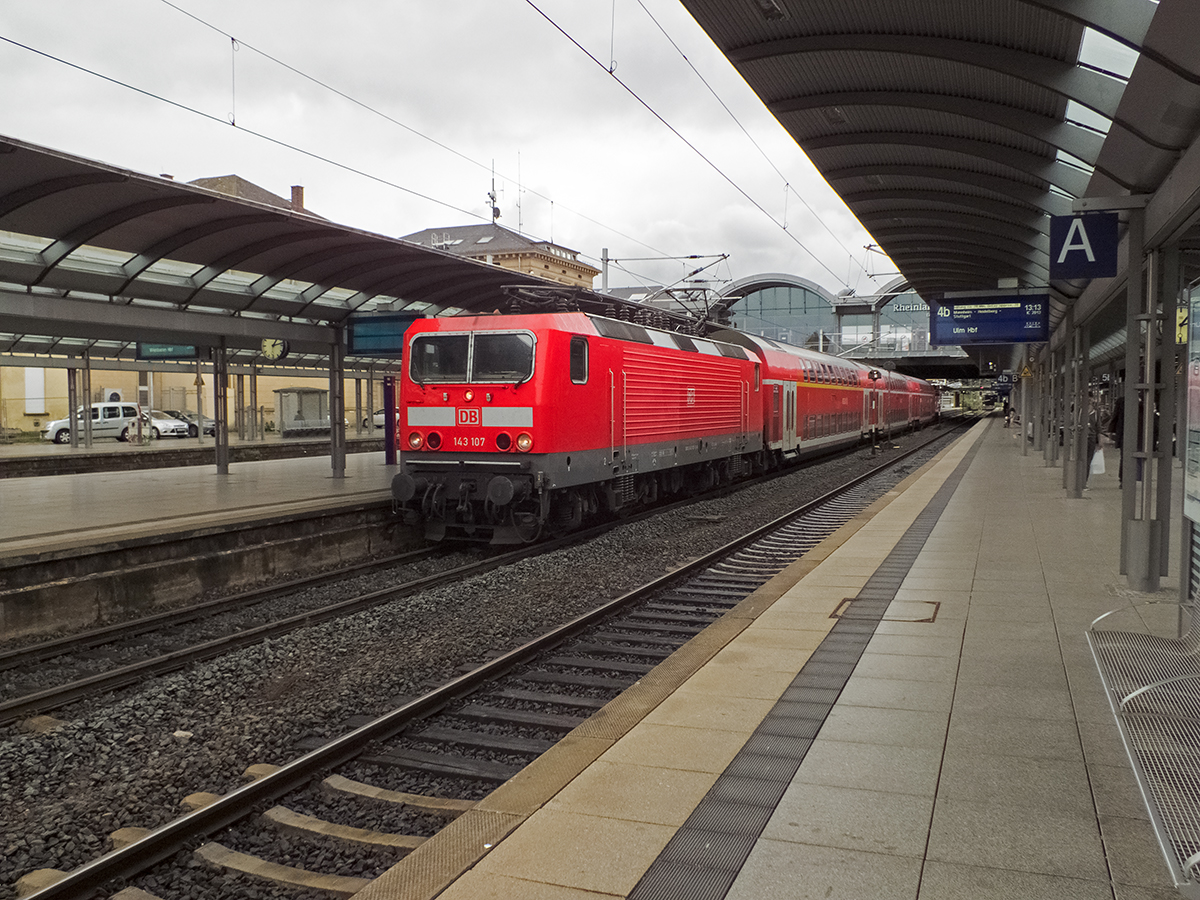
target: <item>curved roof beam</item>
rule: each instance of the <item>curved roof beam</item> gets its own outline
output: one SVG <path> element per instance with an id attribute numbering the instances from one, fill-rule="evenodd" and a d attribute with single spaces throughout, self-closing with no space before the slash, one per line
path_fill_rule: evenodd
<path id="1" fill-rule="evenodd" d="M 998 218 L 1012 219 L 1016 213 L 1023 213 L 1027 220 L 1043 219 L 1047 215 L 1069 215 L 1073 212 L 1071 199 L 1046 192 L 1040 209 L 1032 208 L 1027 204 L 1017 201 L 1009 201 L 964 194 L 957 194 L 925 189 L 906 189 L 900 188 L 845 193 L 840 196 L 853 209 L 853 204 L 875 200 L 896 200 L 910 204 L 916 204 L 936 209 L 937 205 L 973 209 Z M 1048 223 L 1044 223 L 1048 234 Z"/>
<path id="2" fill-rule="evenodd" d="M 1045 254 L 1049 254 L 1049 239 L 1046 234 L 1016 226 L 1011 223 L 985 217 L 943 212 L 939 212 L 936 216 L 929 216 L 926 220 L 916 223 L 907 221 L 904 225 L 882 224 L 877 227 L 868 226 L 863 216 L 859 218 L 877 240 L 882 241 L 886 238 L 902 238 L 910 233 L 928 234 L 970 243 L 985 242 L 998 239 Z M 981 236 L 977 242 L 972 236 L 977 234 Z"/>
<path id="3" fill-rule="evenodd" d="M 990 70 L 1045 89 L 1077 103 L 1112 121 L 1120 121 L 1122 126 L 1148 144 L 1162 150 L 1179 149 L 1161 145 L 1129 123 L 1116 118 L 1125 83 L 1090 69 L 1037 54 L 968 40 L 916 35 L 836 34 L 793 37 L 761 42 L 730 49 L 726 55 L 735 65 L 793 55 L 840 52 L 860 55 L 875 52 L 892 55 L 913 56 L 960 63 L 975 68 Z"/>
<path id="4" fill-rule="evenodd" d="M 1050 237 L 1045 231 L 1018 223 L 973 212 L 953 212 L 945 209 L 927 212 L 920 210 L 880 210 L 856 211 L 857 218 L 869 232 L 877 237 L 890 232 L 901 232 L 913 228 L 937 227 L 946 224 L 985 234 L 997 234 L 1009 239 L 1030 244 L 1050 253 Z M 905 221 L 897 223 L 898 218 Z"/>
<path id="5" fill-rule="evenodd" d="M 877 106 L 935 111 L 991 124 L 1049 144 L 1094 167 L 1104 141 L 1103 136 L 1082 127 L 1005 104 L 960 96 L 903 91 L 878 90 L 824 93 L 790 98 L 766 104 L 769 111 L 778 118 L 787 113 L 820 110 L 836 107 Z"/>
<path id="6" fill-rule="evenodd" d="M 368 273 L 378 273 L 381 269 L 381 262 L 386 262 L 386 257 L 379 259 L 368 259 L 345 267 L 339 270 L 326 274 L 319 283 L 314 283 L 299 294 L 296 299 L 301 309 L 305 309 L 334 287 L 344 287 L 346 282 Z M 345 303 L 349 308 L 354 309 L 368 302 L 376 293 L 365 296 L 362 290 L 346 299 Z M 355 306 L 354 301 L 359 297 L 363 298 Z"/>
<path id="7" fill-rule="evenodd" d="M 44 267 L 42 271 L 30 281 L 29 285 L 38 285 L 68 256 L 94 238 L 125 222 L 162 211 L 186 206 L 214 203 L 214 198 L 185 195 L 172 195 L 144 201 L 109 211 L 76 227 L 66 235 L 58 239 L 38 255 Z"/>
<path id="8" fill-rule="evenodd" d="M 264 273 L 250 285 L 250 298 L 241 311 L 249 310 L 263 295 L 283 281 L 292 278 L 302 278 L 302 273 L 314 265 L 348 254 L 356 254 L 362 251 L 379 250 L 379 245 L 359 240 L 335 245 L 311 254 L 307 254 L 292 260 L 268 273 Z M 322 286 L 314 284 L 297 295 L 297 300 L 305 308 L 312 300 L 305 301 L 301 299 L 315 287 L 320 287 L 313 299 L 323 294 L 335 285 L 326 284 Z"/>
<path id="9" fill-rule="evenodd" d="M 50 179 L 18 189 L 0 198 L 0 217 L 4 217 L 22 207 L 55 194 L 90 186 L 105 184 L 121 183 L 129 180 L 127 175 L 108 172 L 95 172 Z"/>
<path id="10" fill-rule="evenodd" d="M 968 262 L 992 263 L 1034 276 L 1040 276 L 1044 281 L 1048 276 L 1048 262 L 1040 264 L 1020 254 L 1010 253 L 998 247 L 989 248 L 986 252 L 959 245 L 947 245 L 937 247 L 937 256 L 944 261 L 963 259 Z M 902 247 L 888 248 L 889 257 L 902 271 L 906 271 L 905 258 L 928 259 L 930 255 L 929 243 L 923 242 L 911 247 Z"/>
<path id="11" fill-rule="evenodd" d="M 1019 0 L 1026 5 L 1055 13 L 1101 32 L 1131 47 L 1140 48 L 1144 40 L 1157 7 L 1151 0 L 1076 0 Z"/>
<path id="12" fill-rule="evenodd" d="M 1006 197 L 1013 198 L 1035 208 L 1040 206 L 1047 192 L 1026 182 L 995 175 L 939 166 L 898 164 L 880 164 L 839 169 L 824 169 L 822 174 L 829 183 L 850 179 L 889 176 L 924 179 L 973 187 Z"/>
<path id="13" fill-rule="evenodd" d="M 891 248 L 903 246 L 918 241 L 927 247 L 931 241 L 942 242 L 953 245 L 979 247 L 982 253 L 994 248 L 1043 266 L 1048 260 L 1047 249 L 1033 246 L 1027 241 L 1005 237 L 995 233 L 934 226 L 912 226 L 905 228 L 881 229 L 873 236 L 882 243 L 886 241 L 889 253 Z"/>
<path id="14" fill-rule="evenodd" d="M 200 292 L 219 276 L 236 267 L 239 263 L 265 252 L 292 244 L 296 244 L 325 239 L 338 233 L 332 229 L 325 228 L 286 232 L 239 248 L 203 268 L 190 278 L 193 290 L 185 302 L 191 303 Z"/>
<path id="15" fill-rule="evenodd" d="M 1044 180 L 1074 197 L 1083 196 L 1091 174 L 1039 155 L 978 140 L 941 135 L 895 132 L 853 132 L 805 140 L 802 148 L 810 155 L 815 151 L 851 146 L 899 146 L 928 148 L 957 153 L 1007 166 L 1020 173 Z"/>
<path id="16" fill-rule="evenodd" d="M 228 231 L 278 221 L 278 214 L 257 214 L 223 218 L 200 224 L 171 235 L 139 253 L 122 265 L 122 269 L 127 279 L 114 293 L 118 295 L 122 294 L 147 270 L 156 263 L 166 259 L 182 248 L 200 240 Z"/>
<path id="17" fill-rule="evenodd" d="M 445 280 L 445 276 L 440 269 L 429 273 L 418 279 L 407 278 L 408 272 L 412 265 L 411 261 L 404 259 L 385 267 L 376 267 L 373 272 L 377 277 L 370 283 L 361 287 L 356 294 L 347 299 L 347 305 L 353 309 L 363 305 L 376 297 L 382 295 L 395 297 L 405 302 L 405 307 L 417 302 L 428 302 L 425 297 L 418 301 L 406 301 L 396 286 L 401 285 L 410 292 Z M 518 273 L 512 272 L 514 278 L 520 278 Z"/>
<path id="18" fill-rule="evenodd" d="M 1145 39 L 1158 4 L 1147 0 L 1056 0 L 1019 0 L 1027 5 L 1052 12 L 1096 30 L 1127 46 L 1138 50 L 1141 54 L 1189 83 L 1200 84 L 1200 75 L 1176 63 L 1158 51 L 1145 45 Z"/>

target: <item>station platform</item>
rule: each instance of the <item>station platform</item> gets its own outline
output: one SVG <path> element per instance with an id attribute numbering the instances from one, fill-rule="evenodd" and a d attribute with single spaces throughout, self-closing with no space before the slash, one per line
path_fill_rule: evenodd
<path id="1" fill-rule="evenodd" d="M 0 479 L 0 559 L 89 547 L 240 522 L 388 500 L 391 477 L 399 470 L 385 465 L 383 452 L 347 453 L 343 478 L 334 478 L 327 450 L 323 455 L 230 463 L 228 475 L 219 474 L 213 464 Z M 11 454 L 38 451 L 12 447 L 0 451 L 0 463 Z M 112 454 L 128 453 L 126 446 L 117 444 Z M 69 453 L 71 448 L 53 448 Z"/>
<path id="2" fill-rule="evenodd" d="M 1167 900 L 1174 892 L 1084 637 L 1093 618 L 1136 597 L 1119 573 L 1120 494 L 1115 473 L 1093 477 L 1083 500 L 1066 499 L 1060 469 L 1046 466 L 1040 452 L 1022 456 L 1019 433 L 994 419 L 978 424 L 956 444 L 754 595 L 530 766 L 358 894 L 355 900 L 484 900 L 520 897 L 526 900 L 863 898 L 1077 900 Z M 1177 574 L 1162 581 L 1162 596 L 1177 596 Z"/>

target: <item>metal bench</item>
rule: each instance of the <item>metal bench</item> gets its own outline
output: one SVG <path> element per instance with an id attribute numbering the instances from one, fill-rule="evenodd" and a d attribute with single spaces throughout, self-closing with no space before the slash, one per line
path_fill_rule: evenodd
<path id="1" fill-rule="evenodd" d="M 1181 612 L 1180 604 L 1160 600 L 1130 605 L 1108 612 L 1093 621 L 1086 634 L 1155 833 L 1177 890 L 1183 896 L 1200 900 L 1200 628 L 1191 628 L 1181 637 L 1165 637 L 1149 632 L 1141 615 L 1137 617 L 1141 630 L 1129 631 L 1097 627 L 1117 621 L 1115 617 L 1157 607 L 1159 612 Z"/>

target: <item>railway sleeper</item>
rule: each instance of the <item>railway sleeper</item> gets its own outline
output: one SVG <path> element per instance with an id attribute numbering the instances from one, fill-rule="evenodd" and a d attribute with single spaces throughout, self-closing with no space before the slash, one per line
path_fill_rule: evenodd
<path id="1" fill-rule="evenodd" d="M 681 643 L 692 636 L 700 633 L 705 628 L 680 624 L 674 625 L 669 625 L 654 621 L 629 621 L 627 617 L 609 623 L 610 627 L 625 629 L 632 631 L 638 631 L 664 633 L 679 635 Z"/>
<path id="2" fill-rule="evenodd" d="M 643 605 L 642 610 L 663 614 L 673 618 L 677 615 L 693 617 L 697 614 L 707 617 L 709 621 L 715 620 L 736 603 L 731 598 L 722 604 L 709 597 L 691 603 L 655 603 Z"/>
<path id="3" fill-rule="evenodd" d="M 335 823 L 295 812 L 283 806 L 276 806 L 266 811 L 261 817 L 263 821 L 280 831 L 316 840 L 324 839 L 333 841 L 379 848 L 411 850 L 425 842 L 426 837 L 379 832 Z"/>
<path id="4" fill-rule="evenodd" d="M 477 804 L 473 801 L 429 796 L 395 791 L 357 781 L 335 774 L 324 779 L 321 784 L 321 790 L 335 795 L 350 796 L 380 803 L 407 806 L 422 812 L 449 818 L 454 818 L 471 809 Z"/>
<path id="5" fill-rule="evenodd" d="M 556 742 L 552 741 L 514 736 L 460 730 L 433 726 L 419 731 L 406 733 L 406 736 L 414 740 L 437 743 L 445 743 L 482 749 L 532 755 L 540 755 L 552 748 Z"/>
<path id="6" fill-rule="evenodd" d="M 569 648 L 572 652 L 591 654 L 605 654 L 638 656 L 661 660 L 666 659 L 674 651 L 669 649 L 638 647 L 622 647 L 607 643 L 587 643 L 574 645 Z"/>
<path id="7" fill-rule="evenodd" d="M 251 855 L 231 850 L 216 842 L 209 842 L 195 851 L 195 855 L 206 864 L 217 869 L 240 874 L 264 881 L 321 891 L 340 898 L 348 898 L 370 884 L 370 879 L 317 873 L 300 868 L 273 863 Z"/>
<path id="8" fill-rule="evenodd" d="M 412 750 L 392 750 L 385 753 L 361 757 L 357 760 L 361 763 L 421 772 L 429 775 L 458 777 L 480 781 L 503 783 L 517 774 L 523 768 L 449 753 L 430 753 Z"/>
<path id="9" fill-rule="evenodd" d="M 622 679 L 578 673 L 566 673 L 539 671 L 530 671 L 519 676 L 521 681 L 567 687 L 590 688 L 612 691 L 618 693 L 626 689 L 638 679 L 633 677 Z"/>
<path id="10" fill-rule="evenodd" d="M 712 616 L 702 616 L 684 613 L 676 613 L 656 612 L 652 610 L 642 609 L 637 611 L 626 614 L 628 618 L 649 622 L 670 623 L 677 623 L 681 625 L 698 625 L 705 627 L 713 622 L 716 617 Z"/>
<path id="11" fill-rule="evenodd" d="M 683 644 L 677 638 L 665 637 L 641 633 L 599 632 L 592 635 L 594 639 L 607 642 L 623 643 L 667 647 L 672 652 Z"/>
<path id="12" fill-rule="evenodd" d="M 556 705 L 593 710 L 598 710 L 610 701 L 598 698 L 581 696 L 574 696 L 549 692 L 514 689 L 504 689 L 491 692 L 487 696 L 502 699 Z"/>
<path id="13" fill-rule="evenodd" d="M 481 704 L 472 704 L 450 714 L 456 717 L 498 724 L 520 725 L 543 728 L 556 731 L 569 731 L 586 721 L 585 717 L 486 706 Z"/>
<path id="14" fill-rule="evenodd" d="M 750 584 L 756 581 L 759 576 L 736 571 L 726 571 L 723 566 L 718 566 L 696 577 L 685 586 L 689 590 L 704 588 L 711 586 L 718 587 L 725 585 L 735 585 Z"/>
<path id="15" fill-rule="evenodd" d="M 572 657 L 563 656 L 550 658 L 544 662 L 548 665 L 558 665 L 566 667 L 590 669 L 599 671 L 618 672 L 642 675 L 651 671 L 655 666 L 642 663 L 625 662 L 618 660 L 609 660 L 593 659 L 585 657 Z"/>

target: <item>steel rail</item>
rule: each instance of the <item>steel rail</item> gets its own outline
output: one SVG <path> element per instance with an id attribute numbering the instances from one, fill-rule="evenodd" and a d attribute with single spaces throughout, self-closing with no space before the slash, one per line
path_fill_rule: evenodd
<path id="1" fill-rule="evenodd" d="M 826 503 L 951 434 L 938 435 L 763 526 L 652 581 L 602 605 L 450 681 L 436 689 L 296 759 L 268 775 L 231 791 L 208 805 L 160 827 L 130 845 L 108 853 L 76 869 L 61 880 L 27 896 L 27 900 L 83 899 L 112 879 L 132 877 L 176 853 L 187 844 L 240 820 L 260 804 L 273 802 L 322 773 L 354 759 L 369 743 L 389 738 L 422 717 L 463 696 L 610 615 L 744 547 L 768 533 Z"/>
<path id="2" fill-rule="evenodd" d="M 142 634 L 167 626 L 182 624 L 234 608 L 242 608 L 302 589 L 327 583 L 358 574 L 426 558 L 446 548 L 426 547 L 380 559 L 344 566 L 336 569 L 179 608 L 54 639 L 7 651 L 0 652 L 0 671 L 40 662 Z"/>
<path id="3" fill-rule="evenodd" d="M 121 689 L 147 678 L 157 677 L 300 628 L 345 615 L 422 590 L 471 577 L 529 557 L 586 541 L 611 529 L 779 477 L 787 470 L 724 486 L 704 494 L 649 509 L 547 541 L 538 542 L 463 567 L 343 601 L 155 657 L 0 702 L 0 727 L 60 708 L 95 694 Z M 354 566 L 343 570 L 311 576 L 254 592 L 214 600 L 178 611 L 169 611 L 128 623 L 111 626 L 10 652 L 13 657 L 28 653 L 23 665 L 144 633 L 164 625 L 179 624 L 188 618 L 172 621 L 175 614 L 195 619 L 222 606 L 271 599 L 361 570 Z M 864 477 L 906 458 L 907 452 L 869 471 Z M 6 655 L 0 655 L 0 670 L 16 667 L 3 665 Z M 67 648 L 50 653 L 52 646 Z"/>

